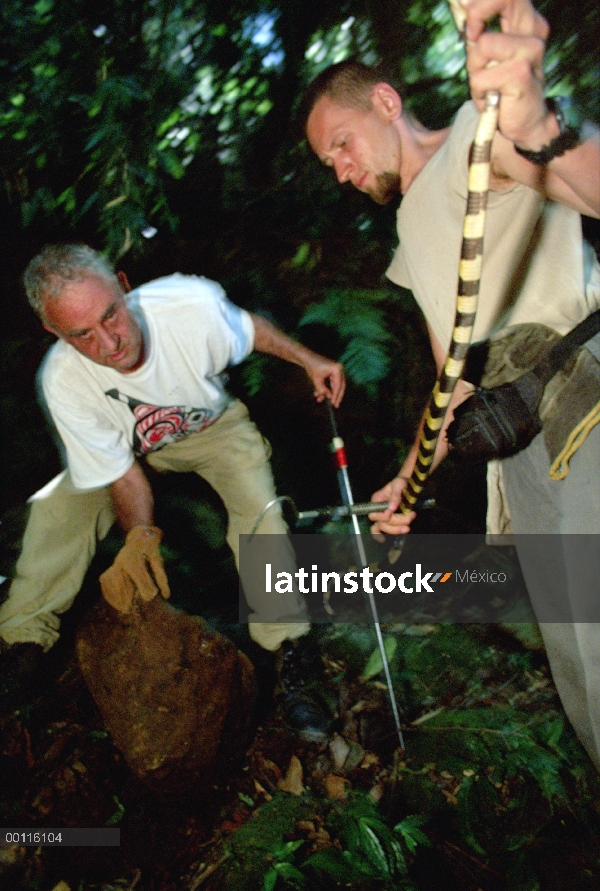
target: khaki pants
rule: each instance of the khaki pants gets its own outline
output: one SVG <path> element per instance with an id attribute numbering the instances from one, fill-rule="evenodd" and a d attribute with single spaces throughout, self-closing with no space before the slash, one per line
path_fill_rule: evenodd
<path id="1" fill-rule="evenodd" d="M 597 545 L 600 528 L 600 424 L 591 432 L 571 460 L 571 469 L 564 480 L 551 480 L 549 476 L 550 463 L 542 434 L 538 435 L 525 450 L 501 462 L 520 563 L 534 610 L 537 614 L 554 681 L 566 713 L 596 767 L 600 772 L 600 623 L 578 619 L 586 616 L 586 597 L 600 598 L 600 550 Z M 563 616 L 567 610 L 573 618 L 572 622 L 552 621 L 555 603 Z"/>
<path id="2" fill-rule="evenodd" d="M 106 536 L 115 520 L 111 496 L 107 488 L 87 492 L 74 489 L 66 471 L 31 498 L 31 511 L 15 575 L 7 599 L 0 608 L 0 635 L 7 643 L 34 642 L 48 649 L 57 641 L 61 615 L 72 605 L 96 550 L 97 541 Z M 210 484 L 223 500 L 229 518 L 227 539 L 239 568 L 239 537 L 252 531 L 263 508 L 276 497 L 267 444 L 254 424 L 250 421 L 246 407 L 235 400 L 212 426 L 148 455 L 146 461 L 158 472 L 196 472 Z M 298 592 L 272 597 L 256 584 L 257 573 L 251 573 L 244 591 L 250 608 L 250 635 L 263 648 L 274 651 L 283 640 L 299 637 L 308 631 L 305 603 Z M 296 569 L 294 553 L 278 503 L 265 514 L 258 531 L 262 534 L 278 534 L 281 544 L 277 558 L 280 570 L 293 573 Z"/>

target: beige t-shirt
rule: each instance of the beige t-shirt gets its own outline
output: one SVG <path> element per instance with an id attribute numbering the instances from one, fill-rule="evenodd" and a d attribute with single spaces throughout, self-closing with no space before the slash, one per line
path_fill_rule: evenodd
<path id="1" fill-rule="evenodd" d="M 563 335 L 600 306 L 600 268 L 591 248 L 583 242 L 579 212 L 547 199 L 529 187 L 516 184 L 504 192 L 490 192 L 486 219 L 480 296 L 472 340 L 477 343 L 506 326 L 529 322 L 543 323 Z M 478 114 L 473 102 L 468 102 L 460 109 L 447 140 L 420 172 L 403 198 L 396 218 L 400 242 L 386 275 L 394 282 L 411 290 L 444 350 L 449 348 L 454 321 L 462 229 L 467 197 L 468 156 L 478 120 Z"/>
<path id="2" fill-rule="evenodd" d="M 517 184 L 502 192 L 490 192 L 486 219 L 480 294 L 472 341 L 477 342 L 510 325 L 532 322 L 544 324 L 563 335 L 600 306 L 600 266 L 592 248 L 583 240 L 579 213 L 563 205 L 548 200 L 529 187 Z M 445 350 L 449 349 L 454 323 L 462 231 L 467 196 L 468 158 L 478 119 L 478 112 L 472 102 L 467 102 L 459 111 L 446 141 L 420 172 L 403 198 L 397 216 L 397 226 L 400 243 L 386 274 L 393 282 L 412 291 L 436 337 Z M 488 470 L 488 533 L 505 533 L 511 530 L 501 475 L 501 462 L 492 461 Z"/>

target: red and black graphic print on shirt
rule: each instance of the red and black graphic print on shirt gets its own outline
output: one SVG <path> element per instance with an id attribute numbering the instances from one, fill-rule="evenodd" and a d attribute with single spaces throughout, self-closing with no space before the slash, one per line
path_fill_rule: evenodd
<path id="1" fill-rule="evenodd" d="M 218 417 L 212 410 L 192 408 L 188 410 L 180 406 L 161 407 L 147 404 L 121 393 L 116 389 L 105 391 L 105 395 L 128 405 L 137 421 L 134 426 L 132 447 L 135 455 L 140 457 L 169 443 L 177 441 L 193 433 L 199 432 L 212 424 Z"/>

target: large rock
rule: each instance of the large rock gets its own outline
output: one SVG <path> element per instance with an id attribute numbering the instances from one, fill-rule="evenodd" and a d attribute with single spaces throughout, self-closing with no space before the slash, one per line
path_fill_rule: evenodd
<path id="1" fill-rule="evenodd" d="M 187 797 L 204 793 L 211 789 L 227 771 L 234 769 L 244 753 L 248 744 L 256 693 L 253 666 L 232 642 L 218 633 L 209 631 L 202 620 L 175 609 L 156 596 L 149 604 L 136 600 L 129 614 L 118 613 L 102 599 L 87 615 L 77 633 L 77 651 L 83 675 L 115 745 L 121 751 L 133 772 L 162 797 Z"/>

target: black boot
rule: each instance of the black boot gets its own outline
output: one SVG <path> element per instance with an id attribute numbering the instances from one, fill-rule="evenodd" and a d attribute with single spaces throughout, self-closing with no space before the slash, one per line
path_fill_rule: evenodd
<path id="1" fill-rule="evenodd" d="M 321 742 L 328 738 L 333 719 L 332 713 L 322 695 L 325 678 L 322 660 L 317 644 L 309 638 L 303 637 L 294 640 L 285 640 L 277 654 L 277 678 L 276 695 L 286 724 L 307 742 Z"/>
<path id="2" fill-rule="evenodd" d="M 44 652 L 42 646 L 35 643 L 17 643 L 10 646 L 3 645 L 0 651 L 0 693 L 11 696 L 27 699 L 38 692 L 43 685 L 46 675 L 44 668 Z"/>

